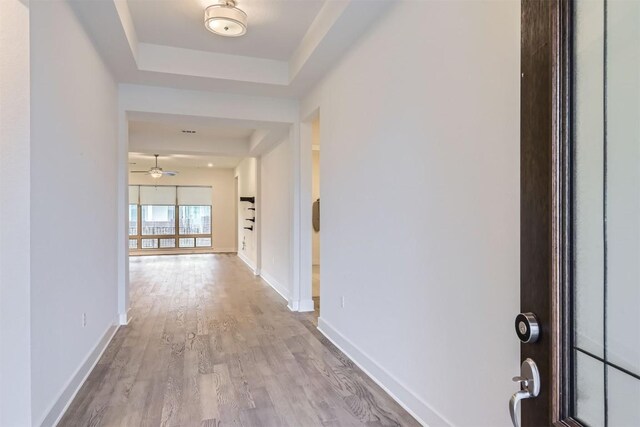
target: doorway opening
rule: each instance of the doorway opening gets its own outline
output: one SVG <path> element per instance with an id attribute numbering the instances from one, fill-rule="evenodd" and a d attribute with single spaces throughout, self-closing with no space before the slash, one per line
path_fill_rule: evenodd
<path id="1" fill-rule="evenodd" d="M 311 141 L 312 147 L 312 200 L 313 202 L 312 213 L 312 297 L 316 316 L 319 317 L 320 305 L 320 129 L 319 116 L 312 121 L 312 136 Z"/>
<path id="2" fill-rule="evenodd" d="M 236 254 L 240 251 L 241 246 L 239 228 L 238 229 L 239 221 L 239 205 L 238 207 L 239 199 L 239 181 L 238 176 L 234 174 L 234 207 L 235 219 L 234 223 L 235 235 L 235 240 Z"/>

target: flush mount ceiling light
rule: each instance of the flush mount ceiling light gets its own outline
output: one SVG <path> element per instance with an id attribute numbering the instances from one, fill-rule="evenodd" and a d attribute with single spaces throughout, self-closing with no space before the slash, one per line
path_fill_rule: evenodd
<path id="1" fill-rule="evenodd" d="M 205 19 L 204 17 L 205 26 L 208 30 L 216 34 L 229 37 L 237 37 L 245 34 L 247 27 L 247 16 L 245 12 L 237 8 L 235 0 L 222 0 L 219 4 L 211 5 L 205 9 Z"/>

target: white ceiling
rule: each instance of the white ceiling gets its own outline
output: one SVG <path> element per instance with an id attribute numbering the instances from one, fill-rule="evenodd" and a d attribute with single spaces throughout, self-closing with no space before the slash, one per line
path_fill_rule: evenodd
<path id="1" fill-rule="evenodd" d="M 204 8 L 217 0 L 103 0 L 99 1 L 72 1 L 71 5 L 119 83 L 232 93 L 259 96 L 298 98 L 308 92 L 373 23 L 396 2 L 390 0 L 239 0 L 238 6 L 248 13 L 248 30 L 246 35 L 238 38 L 224 38 L 210 33 L 203 27 Z"/>
<path id="2" fill-rule="evenodd" d="M 289 133 L 289 124 L 284 123 L 185 115 L 144 112 L 128 112 L 128 144 L 130 152 L 139 153 L 138 158 L 146 158 L 153 160 L 153 154 L 157 154 L 171 162 L 184 167 L 206 167 L 209 162 L 215 167 L 235 167 L 242 158 L 259 156 L 284 138 Z M 194 133 L 186 133 L 182 130 L 196 131 Z M 143 153 L 146 157 L 140 157 Z"/>
<path id="3" fill-rule="evenodd" d="M 181 168 L 201 168 L 205 169 L 214 168 L 234 168 L 241 162 L 242 158 L 238 157 L 215 156 L 199 155 L 171 154 L 158 156 L 158 165 L 165 170 L 174 170 L 179 172 Z M 155 160 L 154 153 L 143 153 L 129 152 L 129 170 L 146 170 L 155 165 Z"/>
<path id="4" fill-rule="evenodd" d="M 396 2 L 389 0 L 238 0 L 238 6 L 248 14 L 248 32 L 240 38 L 225 38 L 209 33 L 203 23 L 204 9 L 218 0 L 103 0 L 70 2 L 74 11 L 119 83 L 123 83 L 140 108 L 127 108 L 130 158 L 135 170 L 146 170 L 154 164 L 153 153 L 161 154 L 159 165 L 167 170 L 185 168 L 233 168 L 245 157 L 261 156 L 288 135 L 291 121 L 288 117 L 289 104 L 280 98 L 299 98 L 308 92 L 373 23 Z M 149 87 L 156 87 L 160 102 L 179 101 L 175 108 L 142 102 L 135 96 L 143 96 Z M 206 108 L 208 93 L 201 91 L 215 91 L 218 103 L 223 98 L 230 107 L 222 113 Z M 265 106 L 283 114 L 253 115 L 249 113 Z M 238 106 L 237 95 L 251 95 L 249 106 Z M 195 134 L 183 133 L 182 129 L 195 130 Z M 195 103 L 192 107 L 186 99 L 193 99 Z M 189 89 L 178 93 L 173 89 Z"/>
<path id="5" fill-rule="evenodd" d="M 227 38 L 215 35 L 205 29 L 203 22 L 203 10 L 211 4 L 217 4 L 218 0 L 187 0 L 171 1 L 127 0 L 139 42 L 227 54 L 281 60 L 288 60 L 302 40 L 325 0 L 238 0 L 237 6 L 248 14 L 248 30 L 245 36 L 234 38 Z"/>
<path id="6" fill-rule="evenodd" d="M 156 122 L 146 121 L 133 121 L 129 121 L 129 130 L 131 134 L 152 133 L 155 135 L 173 136 L 177 138 L 188 138 L 199 137 L 213 139 L 241 139 L 248 140 L 255 129 L 241 126 L 234 126 L 222 124 L 208 125 L 194 121 L 189 122 L 185 120 L 180 123 L 173 122 L 169 123 L 157 121 Z M 182 132 L 184 130 L 195 131 L 195 134 Z"/>

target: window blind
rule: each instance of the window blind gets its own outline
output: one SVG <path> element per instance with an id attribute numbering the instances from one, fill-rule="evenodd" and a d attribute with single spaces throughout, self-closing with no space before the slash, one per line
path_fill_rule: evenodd
<path id="1" fill-rule="evenodd" d="M 139 190 L 139 186 L 130 185 L 128 188 L 129 193 L 129 204 L 138 204 Z"/>
<path id="2" fill-rule="evenodd" d="M 178 205 L 183 205 L 208 206 L 212 205 L 212 187 L 190 187 L 186 186 L 184 187 L 178 187 L 177 190 Z"/>
<path id="3" fill-rule="evenodd" d="M 176 201 L 176 186 L 140 186 L 140 205 L 175 205 Z"/>

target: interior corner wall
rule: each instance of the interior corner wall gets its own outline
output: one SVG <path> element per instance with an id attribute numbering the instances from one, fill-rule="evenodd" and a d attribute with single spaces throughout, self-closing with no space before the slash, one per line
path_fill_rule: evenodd
<path id="1" fill-rule="evenodd" d="M 291 226 L 292 222 L 291 211 L 291 152 L 289 140 L 285 139 L 261 157 L 260 178 L 261 210 L 261 276 L 281 294 L 288 302 L 293 296 L 290 281 L 291 262 L 290 258 Z"/>
<path id="2" fill-rule="evenodd" d="M 506 402 L 515 389 L 511 378 L 519 369 L 519 343 L 513 332 L 513 316 L 519 311 L 519 152 L 520 6 L 518 1 L 475 2 L 469 1 L 434 2 L 397 1 L 302 101 L 301 118 L 319 107 L 322 142 L 321 180 L 322 190 L 322 309 L 319 327 L 421 420 L 432 425 L 510 426 Z M 461 410 L 461 397 L 468 390 L 482 390 L 464 402 Z"/>
<path id="3" fill-rule="evenodd" d="M 0 231 L 0 426 L 31 426 L 30 307 L 30 107 L 30 83 L 29 4 L 19 0 L 1 0 L 0 5 Z"/>
<path id="4" fill-rule="evenodd" d="M 118 130 L 117 109 L 117 85 L 67 1 L 31 1 L 31 199 L 31 321 L 32 417 L 34 425 L 52 425 L 116 329 L 117 321 L 117 169 Z M 87 315 L 83 327 L 83 313 Z"/>
<path id="5" fill-rule="evenodd" d="M 238 239 L 237 245 L 238 249 L 238 254 L 255 272 L 258 268 L 257 259 L 257 231 L 255 223 L 251 223 L 245 220 L 254 216 L 258 217 L 262 214 L 258 209 L 257 204 L 254 206 L 247 202 L 241 202 L 238 200 L 237 207 L 238 210 L 237 215 Z M 235 168 L 235 176 L 238 180 L 238 198 L 243 197 L 258 197 L 257 190 L 257 158 L 246 158 Z M 248 230 L 244 228 L 253 225 L 254 230 Z M 256 207 L 255 211 L 248 210 L 251 207 Z"/>
<path id="6" fill-rule="evenodd" d="M 130 174 L 129 185 L 199 185 L 212 187 L 212 239 L 214 252 L 236 252 L 236 214 L 234 169 L 212 168 L 179 168 L 179 174 L 172 177 L 164 177 L 159 181 L 147 175 L 141 174 Z"/>

